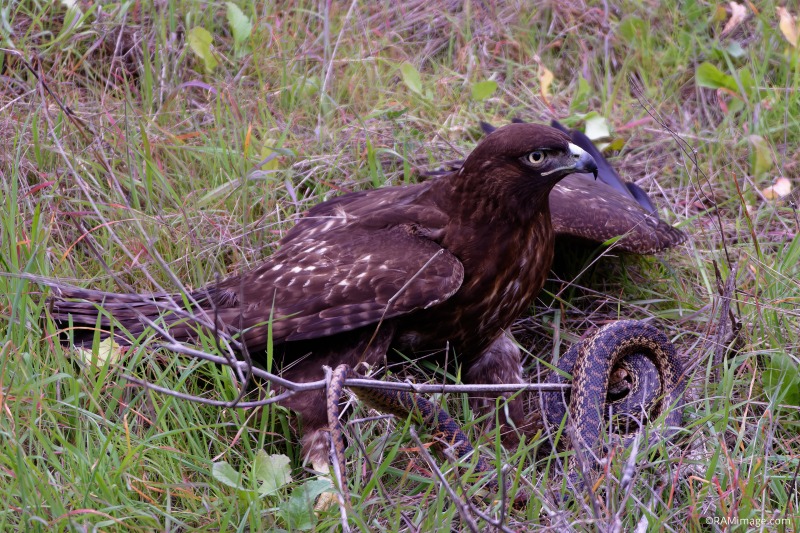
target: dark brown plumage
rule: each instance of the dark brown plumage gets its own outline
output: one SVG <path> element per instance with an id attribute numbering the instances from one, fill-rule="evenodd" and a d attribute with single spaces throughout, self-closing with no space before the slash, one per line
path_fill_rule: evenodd
<path id="1" fill-rule="evenodd" d="M 315 381 L 323 376 L 322 366 L 380 364 L 397 350 L 407 355 L 426 356 L 441 354 L 449 347 L 464 364 L 466 382 L 521 381 L 519 351 L 509 348 L 504 332 L 529 304 L 544 283 L 553 258 L 553 235 L 547 199 L 552 187 L 566 175 L 576 172 L 596 172 L 595 160 L 560 131 L 543 125 L 511 124 L 487 136 L 468 157 L 460 170 L 421 184 L 351 193 L 317 205 L 284 237 L 279 250 L 258 268 L 190 293 L 193 299 L 228 332 L 240 332 L 251 356 L 257 361 L 268 344 L 269 321 L 272 316 L 271 337 L 282 376 L 295 381 Z M 171 335 L 180 340 L 192 340 L 195 324 L 172 314 L 162 314 L 158 300 L 183 304 L 182 296 L 118 295 L 82 290 L 58 290 L 50 308 L 54 319 L 63 327 L 70 318 L 75 326 L 95 326 L 97 319 L 96 301 L 135 337 L 147 329 L 140 316 L 169 323 Z M 303 415 L 305 455 L 317 464 L 328 456 L 325 437 L 326 413 L 322 392 L 297 394 L 283 403 Z M 515 423 L 523 420 L 520 402 L 514 402 L 510 410 Z M 75 330 L 75 342 L 91 341 L 91 330 Z M 102 326 L 111 326 L 108 319 L 102 318 Z"/>
<path id="2" fill-rule="evenodd" d="M 606 160 L 588 137 L 579 131 L 568 129 L 553 119 L 552 126 L 570 135 L 572 142 L 588 152 L 598 164 L 598 180 L 585 174 L 576 174 L 569 176 L 555 187 L 549 198 L 555 233 L 559 236 L 580 238 L 602 243 L 617 237 L 616 246 L 629 253 L 644 254 L 656 253 L 681 243 L 687 238 L 681 230 L 674 228 L 659 218 L 657 210 L 646 193 L 634 183 L 623 181 L 611 164 Z"/>
<path id="3" fill-rule="evenodd" d="M 592 155 L 598 166 L 597 180 L 593 175 L 576 173 L 568 176 L 553 188 L 549 202 L 557 249 L 561 240 L 568 246 L 570 238 L 602 243 L 617 238 L 614 248 L 625 252 L 639 254 L 653 254 L 672 247 L 685 241 L 686 235 L 659 218 L 657 210 L 646 193 L 633 182 L 625 182 L 587 136 L 576 130 L 570 130 L 554 120 L 551 125 L 569 135 L 572 142 Z M 460 168 L 461 161 L 452 161 L 446 164 L 446 173 Z M 482 121 L 481 128 L 487 135 L 497 128 Z M 429 176 L 440 175 L 442 170 L 422 173 Z M 522 123 L 515 118 L 514 123 Z"/>

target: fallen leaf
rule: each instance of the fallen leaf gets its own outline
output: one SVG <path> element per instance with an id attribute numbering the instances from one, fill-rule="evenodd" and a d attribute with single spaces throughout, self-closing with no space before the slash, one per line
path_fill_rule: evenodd
<path id="1" fill-rule="evenodd" d="M 779 27 L 782 33 L 791 46 L 797 48 L 800 35 L 800 30 L 794 16 L 788 12 L 787 8 L 781 7 L 777 7 L 776 10 L 779 17 Z"/>
<path id="2" fill-rule="evenodd" d="M 545 102 L 549 104 L 550 95 L 549 90 L 551 85 L 554 80 L 554 76 L 552 72 L 540 63 L 538 67 L 538 77 L 540 84 L 540 92 L 542 97 Z"/>
<path id="3" fill-rule="evenodd" d="M 107 362 L 111 364 L 119 362 L 127 351 L 128 348 L 120 345 L 114 341 L 112 337 L 107 337 L 98 344 L 97 355 L 95 356 L 92 349 L 89 349 L 80 347 L 76 348 L 76 355 L 80 360 L 95 370 L 102 368 Z"/>
<path id="4" fill-rule="evenodd" d="M 736 2 L 732 1 L 728 3 L 731 11 L 731 15 L 722 31 L 721 35 L 724 36 L 732 31 L 740 24 L 744 21 L 747 15 L 747 10 L 745 6 Z"/>
<path id="5" fill-rule="evenodd" d="M 769 200 L 775 200 L 789 195 L 792 190 L 792 186 L 790 180 L 784 177 L 781 177 L 776 179 L 772 185 L 766 188 L 761 191 L 764 197 Z"/>
<path id="6" fill-rule="evenodd" d="M 764 138 L 758 135 L 749 135 L 748 140 L 752 148 L 751 153 L 751 161 L 752 175 L 756 176 L 760 176 L 770 171 L 773 166 L 773 161 L 770 146 Z"/>
<path id="7" fill-rule="evenodd" d="M 610 129 L 607 120 L 603 117 L 599 115 L 595 115 L 586 119 L 585 124 L 584 132 L 587 137 L 593 141 L 596 141 L 600 139 L 606 139 L 610 137 Z"/>

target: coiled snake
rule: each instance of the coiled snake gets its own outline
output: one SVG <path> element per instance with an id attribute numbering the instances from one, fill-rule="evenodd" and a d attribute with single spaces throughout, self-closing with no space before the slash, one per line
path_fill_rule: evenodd
<path id="1" fill-rule="evenodd" d="M 641 420 L 644 413 L 651 421 L 664 415 L 665 431 L 652 435 L 651 442 L 657 438 L 669 438 L 682 421 L 682 395 L 686 386 L 683 365 L 674 348 L 665 335 L 652 326 L 641 321 L 623 320 L 611 323 L 597 330 L 587 338 L 574 344 L 561 358 L 558 365 L 559 370 L 573 375 L 571 393 L 542 392 L 543 418 L 552 426 L 559 426 L 568 410 L 568 420 L 573 430 L 570 434 L 578 438 L 580 442 L 572 442 L 573 447 L 597 452 L 601 441 L 612 369 L 625 368 L 631 378 L 630 391 L 624 400 L 613 400 L 611 410 L 615 415 Z M 417 422 L 432 430 L 440 437 L 435 444 L 440 448 L 450 447 L 460 460 L 474 450 L 456 421 L 436 405 L 423 397 L 406 391 L 394 391 L 361 387 L 350 387 L 358 398 L 376 410 L 402 417 L 412 414 Z M 339 365 L 332 374 L 327 394 L 327 406 L 334 456 L 343 474 L 345 446 L 339 414 L 339 402 L 346 378 L 364 378 L 346 365 Z M 485 459 L 479 457 L 475 466 L 476 472 L 487 472 L 493 468 Z M 548 383 L 567 383 L 566 379 L 557 372 L 551 372 L 547 378 Z M 342 487 L 345 500 L 349 505 L 349 493 Z M 626 444 L 632 436 L 622 436 Z"/>

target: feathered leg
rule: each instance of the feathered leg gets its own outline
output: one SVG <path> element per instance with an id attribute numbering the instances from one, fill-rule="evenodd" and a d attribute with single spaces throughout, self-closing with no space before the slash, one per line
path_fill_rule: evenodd
<path id="1" fill-rule="evenodd" d="M 503 332 L 495 340 L 467 369 L 464 382 L 476 384 L 524 384 L 522 377 L 521 356 L 519 348 L 511 338 Z M 508 447 L 516 446 L 519 441 L 518 432 L 523 430 L 526 422 L 522 397 L 518 395 L 500 406 L 501 411 L 498 417 L 503 428 L 503 442 Z M 492 414 L 496 411 L 496 398 L 501 397 L 510 398 L 513 393 L 489 394 L 471 395 L 470 400 L 472 409 L 481 415 Z"/>

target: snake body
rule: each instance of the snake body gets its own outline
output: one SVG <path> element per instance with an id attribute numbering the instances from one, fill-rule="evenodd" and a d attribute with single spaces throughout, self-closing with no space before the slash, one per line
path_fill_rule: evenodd
<path id="1" fill-rule="evenodd" d="M 616 367 L 626 368 L 632 378 L 631 391 L 624 401 L 613 401 L 617 415 L 641 418 L 641 413 L 649 410 L 648 417 L 654 419 L 664 414 L 667 428 L 659 437 L 668 438 L 682 421 L 682 396 L 685 386 L 683 366 L 674 348 L 665 335 L 652 326 L 639 321 L 623 320 L 606 325 L 572 346 L 562 357 L 557 368 L 574 376 L 569 400 L 560 392 L 542 392 L 544 410 L 543 417 L 550 425 L 558 426 L 567 412 L 579 442 L 572 445 L 595 451 L 602 440 L 605 407 L 612 370 Z M 378 411 L 402 417 L 413 416 L 415 422 L 432 429 L 440 438 L 435 443 L 439 449 L 451 448 L 459 459 L 475 451 L 456 421 L 434 403 L 415 393 L 360 387 L 350 387 L 359 399 Z M 364 378 L 345 365 L 340 365 L 332 373 L 327 393 L 327 412 L 331 433 L 333 458 L 342 474 L 345 470 L 344 463 L 345 447 L 339 410 L 339 403 L 346 378 Z M 480 456 L 475 466 L 477 472 L 491 471 L 492 466 Z M 551 383 L 566 383 L 565 378 L 553 371 L 546 380 Z M 348 505 L 350 496 L 343 485 L 342 492 Z"/>
<path id="2" fill-rule="evenodd" d="M 681 423 L 682 413 L 682 394 L 686 385 L 682 363 L 673 346 L 662 332 L 647 323 L 631 320 L 623 320 L 611 323 L 597 330 L 587 338 L 574 344 L 559 361 L 558 369 L 573 374 L 572 386 L 567 407 L 566 396 L 558 392 L 542 393 L 545 417 L 550 425 L 559 426 L 567 410 L 576 436 L 585 448 L 596 451 L 601 439 L 611 372 L 616 367 L 625 367 L 633 379 L 631 390 L 625 401 L 612 403 L 612 411 L 619 416 L 639 418 L 645 413 L 652 420 L 665 413 L 665 430 L 654 438 L 668 438 Z M 551 383 L 566 383 L 566 378 L 553 371 L 546 380 Z M 627 444 L 632 436 L 622 436 Z"/>

